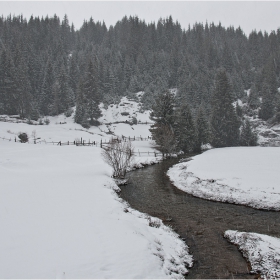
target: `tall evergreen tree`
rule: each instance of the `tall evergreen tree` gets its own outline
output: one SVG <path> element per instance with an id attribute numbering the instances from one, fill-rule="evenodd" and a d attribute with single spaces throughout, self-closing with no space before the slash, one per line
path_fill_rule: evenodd
<path id="1" fill-rule="evenodd" d="M 154 106 L 152 108 L 153 110 L 151 114 L 151 118 L 155 121 L 150 130 L 153 138 L 161 151 L 166 154 L 171 154 L 169 153 L 175 152 L 176 146 L 176 141 L 174 129 L 174 106 L 175 102 L 174 98 L 174 94 L 167 90 L 156 98 Z"/>
<path id="2" fill-rule="evenodd" d="M 0 71 L 0 93 L 1 101 L 2 113 L 7 114 L 17 114 L 16 99 L 16 90 L 17 92 L 16 83 L 16 73 L 14 65 L 11 56 L 11 54 L 4 49 L 2 52 L 1 56 Z"/>
<path id="3" fill-rule="evenodd" d="M 259 97 L 255 84 L 253 84 L 250 89 L 250 92 L 248 98 L 248 106 L 253 109 L 255 109 L 259 107 L 260 106 L 260 102 Z"/>
<path id="4" fill-rule="evenodd" d="M 195 149 L 195 145 L 197 140 L 197 136 L 195 126 L 191 112 L 189 106 L 186 104 L 182 104 L 176 113 L 175 130 L 176 140 L 178 149 L 181 150 L 186 153 L 191 152 Z"/>
<path id="5" fill-rule="evenodd" d="M 250 123 L 248 120 L 245 120 L 242 125 L 241 127 L 240 140 L 240 145 L 243 146 L 256 146 L 257 144 L 258 137 L 255 131 L 252 130 Z"/>
<path id="6" fill-rule="evenodd" d="M 197 113 L 195 127 L 196 125 L 196 133 L 197 137 L 196 150 L 200 151 L 203 144 L 206 144 L 210 142 L 210 131 L 209 124 L 207 120 L 205 112 L 202 106 L 200 106 Z"/>
<path id="7" fill-rule="evenodd" d="M 27 64 L 23 57 L 22 57 L 19 63 L 18 67 L 16 71 L 16 83 L 17 87 L 16 96 L 17 102 L 18 112 L 21 118 L 29 118 L 31 117 L 32 109 L 32 103 L 31 86 L 29 81 Z"/>
<path id="8" fill-rule="evenodd" d="M 88 64 L 88 65 L 83 84 L 83 91 L 86 101 L 86 111 L 90 120 L 92 124 L 101 116 L 101 111 L 99 107 L 99 105 L 101 101 L 101 96 L 99 88 L 98 75 L 97 61 L 96 60 L 94 65 L 91 59 Z"/>
<path id="9" fill-rule="evenodd" d="M 86 111 L 85 108 L 85 104 L 86 104 L 84 95 L 83 90 L 83 86 L 82 81 L 79 81 L 77 90 L 76 105 L 75 117 L 74 118 L 75 122 L 78 123 L 82 124 L 83 121 L 85 116 Z"/>
<path id="10" fill-rule="evenodd" d="M 270 118 L 274 115 L 274 96 L 271 91 L 269 87 L 266 83 L 264 83 L 262 89 L 262 98 L 261 107 L 259 113 L 259 117 L 264 120 L 268 120 Z"/>
<path id="11" fill-rule="evenodd" d="M 234 106 L 233 105 L 233 100 L 231 90 L 231 86 L 228 78 L 226 73 L 224 69 L 220 69 L 216 75 L 215 84 L 215 89 L 214 94 L 212 98 L 212 114 L 211 118 L 212 140 L 212 145 L 215 147 L 221 147 L 234 146 L 238 145 L 239 139 L 239 125 Z"/>

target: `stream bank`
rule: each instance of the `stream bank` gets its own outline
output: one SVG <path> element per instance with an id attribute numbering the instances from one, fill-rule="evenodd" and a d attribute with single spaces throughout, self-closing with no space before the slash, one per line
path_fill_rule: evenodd
<path id="1" fill-rule="evenodd" d="M 257 278 L 259 275 L 253 275 L 249 273 L 250 269 L 246 261 L 236 247 L 228 242 L 223 236 L 224 232 L 229 229 L 242 231 L 253 232 L 275 236 L 279 235 L 280 229 L 280 217 L 279 212 L 274 212 L 262 210 L 257 210 L 249 207 L 210 201 L 194 197 L 179 190 L 171 184 L 166 174 L 167 170 L 180 160 L 172 158 L 145 168 L 136 170 L 127 174 L 129 181 L 127 185 L 121 186 L 121 191 L 120 196 L 129 203 L 131 207 L 137 210 L 162 219 L 166 225 L 170 226 L 183 238 L 190 249 L 190 253 L 194 256 L 194 266 L 191 268 L 187 278 Z"/>

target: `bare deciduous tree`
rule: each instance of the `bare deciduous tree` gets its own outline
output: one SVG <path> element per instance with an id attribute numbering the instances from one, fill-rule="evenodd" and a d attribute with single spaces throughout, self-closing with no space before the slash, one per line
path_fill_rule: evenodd
<path id="1" fill-rule="evenodd" d="M 124 178 L 126 174 L 127 169 L 130 164 L 133 157 L 133 148 L 130 141 L 125 142 L 118 139 L 111 139 L 109 143 L 109 144 L 103 146 L 102 156 L 103 156 L 104 161 L 112 167 L 114 171 L 113 176 L 113 177 L 118 178 Z"/>

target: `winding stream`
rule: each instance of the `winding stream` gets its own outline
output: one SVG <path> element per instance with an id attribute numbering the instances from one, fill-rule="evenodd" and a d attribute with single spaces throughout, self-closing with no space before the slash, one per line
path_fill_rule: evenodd
<path id="1" fill-rule="evenodd" d="M 251 275 L 249 272 L 249 266 L 236 247 L 223 238 L 223 233 L 228 229 L 266 234 L 274 236 L 280 237 L 280 213 L 255 209 L 243 206 L 217 202 L 209 201 L 194 197 L 179 190 L 171 184 L 168 178 L 165 174 L 169 167 L 177 163 L 179 159 L 169 159 L 162 163 L 128 173 L 129 184 L 121 187 L 122 190 L 120 196 L 130 204 L 133 208 L 143 212 L 162 219 L 167 225 L 171 225 L 180 236 L 184 238 L 194 258 L 194 264 L 186 278 L 257 278 L 257 275 Z"/>

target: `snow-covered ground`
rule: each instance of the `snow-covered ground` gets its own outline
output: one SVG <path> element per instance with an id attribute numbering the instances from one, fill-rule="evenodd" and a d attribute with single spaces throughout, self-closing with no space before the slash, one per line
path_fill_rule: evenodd
<path id="1" fill-rule="evenodd" d="M 224 235 L 231 242 L 237 245 L 239 249 L 243 254 L 244 257 L 250 262 L 251 266 L 251 272 L 260 274 L 262 278 L 276 279 L 280 279 L 280 239 L 262 234 L 242 232 L 227 230 Z"/>
<path id="2" fill-rule="evenodd" d="M 168 171 L 168 175 L 175 186 L 184 191 L 195 196 L 211 200 L 240 204 L 247 205 L 256 208 L 263 209 L 280 210 L 280 174 L 279 170 L 280 162 L 280 148 L 276 147 L 236 147 L 232 148 L 227 148 L 213 149 L 196 156 L 190 161 L 177 164 Z"/>
<path id="3" fill-rule="evenodd" d="M 187 271 L 186 266 L 192 266 L 192 259 L 186 246 L 171 229 L 163 225 L 161 221 L 132 209 L 118 197 L 115 191 L 118 188 L 111 177 L 112 169 L 103 162 L 100 146 L 91 147 L 61 146 L 44 143 L 58 140 L 64 142 L 82 138 L 87 141 L 104 141 L 110 139 L 112 135 L 107 133 L 109 129 L 107 125 L 85 129 L 73 122 L 73 115 L 67 118 L 63 115 L 55 117 L 49 117 L 50 125 L 29 125 L 25 123 L 0 122 L 0 136 L 11 141 L 0 139 L 0 222 L 1 226 L 0 237 L 0 278 L 181 278 Z M 141 163 L 145 165 L 158 161 L 159 157 L 155 157 L 152 141 L 132 141 L 136 152 L 149 152 L 149 154 L 141 154 L 135 157 L 134 166 L 141 167 Z M 149 125 L 134 126 L 134 131 L 142 133 L 133 135 L 128 133 L 131 129 L 131 124 L 117 124 L 122 126 L 121 135 L 141 137 L 149 136 Z M 30 142 L 25 144 L 14 141 L 20 131 L 29 134 Z M 39 144 L 33 144 L 34 130 Z"/>

